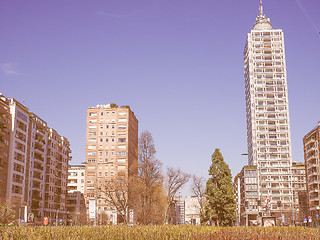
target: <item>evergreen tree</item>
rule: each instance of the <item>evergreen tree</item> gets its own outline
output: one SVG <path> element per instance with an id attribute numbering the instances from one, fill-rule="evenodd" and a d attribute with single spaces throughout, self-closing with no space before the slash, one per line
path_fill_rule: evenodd
<path id="1" fill-rule="evenodd" d="M 212 156 L 212 163 L 210 167 L 209 172 L 210 177 L 206 184 L 206 192 L 207 203 L 205 209 L 205 214 L 202 216 L 204 221 L 210 222 L 210 226 L 214 222 L 218 226 L 230 226 L 234 224 L 235 218 L 235 198 L 234 194 L 233 189 L 232 179 L 230 170 L 228 166 L 224 161 L 222 154 L 220 153 L 220 149 L 216 149 Z"/>

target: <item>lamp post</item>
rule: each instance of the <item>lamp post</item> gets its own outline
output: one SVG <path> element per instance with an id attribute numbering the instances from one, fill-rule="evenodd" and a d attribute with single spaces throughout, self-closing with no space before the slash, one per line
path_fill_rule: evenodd
<path id="1" fill-rule="evenodd" d="M 57 209 L 56 216 L 56 226 L 58 226 L 58 219 L 59 211 L 64 209 L 62 208 L 64 207 L 61 207 Z"/>

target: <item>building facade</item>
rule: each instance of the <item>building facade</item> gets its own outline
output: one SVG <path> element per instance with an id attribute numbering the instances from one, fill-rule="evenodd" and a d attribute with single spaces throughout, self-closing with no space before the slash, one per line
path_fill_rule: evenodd
<path id="1" fill-rule="evenodd" d="M 68 213 L 69 225 L 81 225 L 86 224 L 87 220 L 86 208 L 85 203 L 84 195 L 85 175 L 85 165 L 69 165 L 68 172 L 68 182 L 67 180 L 68 188 L 67 209 Z"/>
<path id="2" fill-rule="evenodd" d="M 46 122 L 30 111 L 24 106 L 16 100 L 12 98 L 6 98 L 3 96 L 2 101 L 10 110 L 11 125 L 10 132 L 10 145 L 8 157 L 8 171 L 6 187 L 6 204 L 16 209 L 16 218 L 27 219 L 23 215 L 25 206 L 27 206 L 27 212 L 34 214 L 36 222 L 41 222 L 44 216 L 49 217 L 50 222 L 60 210 L 60 217 L 66 214 L 66 199 L 67 193 L 66 188 L 68 163 L 71 158 L 69 154 L 71 154 L 70 145 L 67 139 L 59 134 L 53 129 L 48 127 Z"/>
<path id="3" fill-rule="evenodd" d="M 269 19 L 264 15 L 262 3 L 261 2 L 256 22 L 252 30 L 248 33 L 244 51 L 244 63 L 246 106 L 247 129 L 248 159 L 249 165 L 257 165 L 258 191 L 258 196 L 261 201 L 268 197 L 268 205 L 271 209 L 268 213 L 272 216 L 280 216 L 280 212 L 290 211 L 294 208 L 293 204 L 293 193 L 291 177 L 291 167 L 292 163 L 291 150 L 290 122 L 289 117 L 286 65 L 284 42 L 284 36 L 281 29 L 273 29 Z M 276 203 L 281 200 L 281 210 Z"/>
<path id="4" fill-rule="evenodd" d="M 317 126 L 304 136 L 303 140 L 304 152 L 304 157 L 306 169 L 306 176 L 307 190 L 308 196 L 307 196 L 310 213 L 314 220 L 316 215 L 316 214 L 320 214 L 319 202 L 320 180 L 320 137 L 319 139 L 320 131 L 320 121 Z"/>
<path id="5" fill-rule="evenodd" d="M 306 193 L 306 176 L 305 165 L 306 164 L 302 163 L 293 162 L 292 167 L 292 177 L 293 199 L 293 208 L 292 215 L 291 219 L 293 222 L 302 222 L 304 217 L 305 219 L 308 215 L 306 211 L 307 207 L 307 205 L 303 197 Z"/>
<path id="6" fill-rule="evenodd" d="M 200 206 L 199 202 L 198 197 L 194 196 L 186 196 L 184 199 L 184 205 L 185 211 L 184 209 L 185 220 L 185 224 L 195 225 L 199 225 L 201 224 L 200 219 Z"/>
<path id="7" fill-rule="evenodd" d="M 78 191 L 84 194 L 85 176 L 85 165 L 69 165 L 68 174 L 68 192 L 73 192 Z"/>
<path id="8" fill-rule="evenodd" d="M 11 122 L 11 118 L 10 109 L 7 103 L 6 102 L 6 98 L 1 95 L 0 96 L 0 173 L 1 171 L 0 180 L 0 204 L 5 204 L 6 200 L 7 190 L 8 169 L 9 161 L 10 138 Z"/>
<path id="9" fill-rule="evenodd" d="M 89 201 L 95 202 L 95 220 L 98 212 L 100 216 L 105 215 L 114 223 L 118 221 L 116 217 L 117 213 L 116 209 L 107 202 L 105 194 L 101 191 L 105 183 L 113 179 L 117 179 L 117 181 L 126 181 L 131 173 L 132 167 L 137 165 L 138 160 L 137 156 L 138 142 L 138 121 L 134 114 L 128 106 L 119 107 L 114 104 L 98 105 L 95 107 L 88 108 L 87 113 L 86 155 L 85 168 L 85 196 L 87 208 L 89 212 Z"/>

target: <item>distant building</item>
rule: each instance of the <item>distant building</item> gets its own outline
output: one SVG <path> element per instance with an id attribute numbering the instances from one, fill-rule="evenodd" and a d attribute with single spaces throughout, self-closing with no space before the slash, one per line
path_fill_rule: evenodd
<path id="1" fill-rule="evenodd" d="M 319 200 L 320 184 L 320 137 L 319 139 L 320 131 L 320 121 L 317 126 L 304 136 L 303 140 L 304 152 L 304 157 L 306 168 L 306 178 L 308 197 L 308 202 L 309 206 L 310 214 L 316 220 L 316 214 L 320 214 Z"/>
<path id="2" fill-rule="evenodd" d="M 257 225 L 258 223 L 259 205 L 260 207 L 261 196 L 258 195 L 257 171 L 257 167 L 253 165 L 247 165 L 249 166 L 244 166 L 239 174 L 235 179 L 234 186 L 237 190 L 236 195 L 236 207 L 237 211 L 236 214 L 240 226 L 244 226 Z M 264 206 L 265 213 L 268 210 L 268 206 Z"/>
<path id="3" fill-rule="evenodd" d="M 185 216 L 185 224 L 196 225 L 200 225 L 200 206 L 198 198 L 195 196 L 187 196 L 184 198 Z"/>
<path id="4" fill-rule="evenodd" d="M 85 176 L 85 165 L 69 165 L 68 174 L 68 188 L 67 186 L 68 192 L 67 205 L 69 224 L 72 225 L 81 225 L 86 224 L 87 220 L 87 216 L 86 209 L 84 194 Z"/>
<path id="5" fill-rule="evenodd" d="M 84 194 L 85 176 L 85 165 L 69 165 L 68 174 L 68 192 L 73 192 L 78 191 Z"/>
<path id="6" fill-rule="evenodd" d="M 68 162 L 71 158 L 69 154 L 71 154 L 70 145 L 67 139 L 59 134 L 53 129 L 48 127 L 46 122 L 30 111 L 23 105 L 13 98 L 6 98 L 1 95 L 1 104 L 9 108 L 11 120 L 8 169 L 6 189 L 6 203 L 15 209 L 17 218 L 23 216 L 23 209 L 26 205 L 29 212 L 33 213 L 35 217 L 35 221 L 39 223 L 43 221 L 43 217 L 49 217 L 49 222 L 59 214 L 59 218 L 63 219 L 66 215 L 67 181 Z"/>
<path id="7" fill-rule="evenodd" d="M 104 193 L 99 190 L 103 187 L 106 181 L 117 178 L 117 181 L 126 181 L 132 170 L 132 166 L 137 165 L 138 161 L 137 155 L 138 143 L 138 121 L 133 112 L 128 106 L 123 106 L 119 107 L 114 104 L 109 104 L 105 105 L 99 105 L 87 109 L 87 123 L 86 146 L 85 183 L 85 196 L 87 209 L 89 212 L 89 200 L 96 202 L 96 212 L 101 215 L 106 215 L 115 223 L 122 220 L 117 219 L 117 210 L 106 201 L 106 197 Z"/>
<path id="8" fill-rule="evenodd" d="M 83 225 L 87 223 L 87 213 L 85 203 L 84 194 L 79 191 L 74 191 L 72 192 L 68 192 L 67 204 L 68 216 L 69 225 Z"/>
<path id="9" fill-rule="evenodd" d="M 299 163 L 293 162 L 292 169 L 292 177 L 293 197 L 294 205 L 293 203 L 292 215 L 295 217 L 291 219 L 298 222 L 302 222 L 305 217 L 307 216 L 305 210 L 307 208 L 308 208 L 307 204 L 303 198 L 302 199 L 303 196 L 306 192 L 306 179 L 305 164 L 303 163 Z"/>

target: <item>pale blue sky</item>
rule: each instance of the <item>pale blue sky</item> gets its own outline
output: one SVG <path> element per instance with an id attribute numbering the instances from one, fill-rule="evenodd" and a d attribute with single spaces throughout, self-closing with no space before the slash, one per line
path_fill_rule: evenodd
<path id="1" fill-rule="evenodd" d="M 206 177 L 211 163 L 211 155 L 216 147 L 220 149 L 234 176 L 248 161 L 241 153 L 247 153 L 243 61 L 243 50 L 247 33 L 252 29 L 259 6 L 259 0 L 224 1 L 202 0 L 133 0 L 68 1 L 64 0 L 46 1 L 2 0 L 0 10 L 0 90 L 6 97 L 13 97 L 22 102 L 61 134 L 67 137 L 71 143 L 73 160 L 71 164 L 83 163 L 85 156 L 86 107 L 113 102 L 119 105 L 130 105 L 139 120 L 139 130 L 149 130 L 154 137 L 158 158 L 166 166 L 178 167 L 190 173 Z M 320 61 L 320 0 L 264 0 L 264 9 L 274 28 L 282 28 L 285 36 L 293 157 L 293 161 L 303 161 L 302 137 L 320 121 L 319 96 L 320 79 L 319 75 Z"/>

